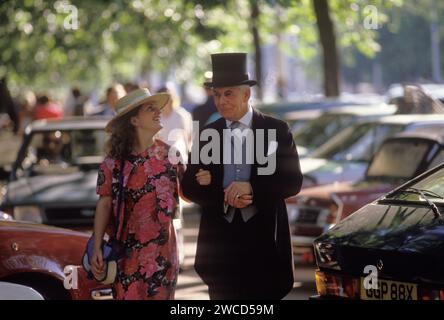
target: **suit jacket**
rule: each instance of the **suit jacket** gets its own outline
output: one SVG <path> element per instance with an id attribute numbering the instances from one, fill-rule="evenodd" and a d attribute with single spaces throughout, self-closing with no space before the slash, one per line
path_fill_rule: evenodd
<path id="1" fill-rule="evenodd" d="M 258 175 L 258 169 L 268 166 L 259 164 L 256 157 L 252 166 L 250 180 L 253 191 L 253 202 L 258 210 L 257 214 L 245 224 L 248 237 L 252 242 L 247 257 L 239 257 L 233 258 L 229 253 L 237 246 L 248 245 L 244 243 L 231 243 L 230 238 L 230 224 L 224 219 L 223 204 L 224 198 L 223 185 L 223 164 L 189 164 L 182 180 L 182 191 L 185 197 L 203 207 L 199 231 L 195 264 L 195 269 L 208 286 L 229 282 L 235 271 L 241 272 L 243 281 L 242 287 L 249 292 L 251 298 L 281 299 L 293 288 L 293 262 L 290 233 L 287 213 L 284 199 L 297 194 L 300 190 L 302 183 L 302 177 L 297 150 L 287 123 L 263 114 L 254 109 L 252 124 L 253 133 L 258 129 L 264 129 L 265 135 L 264 155 L 268 154 L 267 129 L 275 129 L 277 142 L 276 157 L 276 169 L 273 175 Z M 201 186 L 196 182 L 195 175 L 200 168 L 211 172 L 212 180 L 210 186 Z M 222 130 L 226 128 L 226 120 L 222 118 L 210 124 L 206 128 L 216 129 L 220 136 L 220 155 L 223 156 L 223 149 Z M 200 142 L 199 151 L 206 144 Z M 256 146 L 256 132 L 253 139 Z"/>

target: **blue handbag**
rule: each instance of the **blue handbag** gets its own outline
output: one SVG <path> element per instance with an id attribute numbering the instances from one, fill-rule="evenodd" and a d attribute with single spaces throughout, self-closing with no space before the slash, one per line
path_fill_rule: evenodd
<path id="1" fill-rule="evenodd" d="M 119 174 L 119 181 L 117 211 L 117 216 L 114 222 L 114 228 L 116 235 L 107 241 L 103 240 L 101 246 L 103 259 L 105 267 L 104 273 L 102 278 L 98 279 L 93 275 L 90 262 L 92 258 L 94 247 L 94 233 L 88 240 L 85 251 L 82 258 L 82 265 L 87 274 L 88 279 L 93 279 L 104 284 L 110 284 L 114 283 L 117 276 L 117 261 L 124 257 L 125 252 L 122 244 L 118 239 L 117 235 L 119 228 L 121 206 L 123 199 L 123 177 L 124 161 L 122 159 Z"/>

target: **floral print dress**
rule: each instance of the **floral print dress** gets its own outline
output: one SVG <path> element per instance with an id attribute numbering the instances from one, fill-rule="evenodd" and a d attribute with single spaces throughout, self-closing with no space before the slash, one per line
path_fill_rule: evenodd
<path id="1" fill-rule="evenodd" d="M 140 154 L 133 154 L 125 161 L 123 182 L 124 190 L 124 197 L 117 236 L 124 244 L 126 255 L 119 263 L 118 275 L 114 288 L 116 298 L 120 300 L 158 300 L 173 299 L 177 280 L 179 265 L 175 230 L 173 226 L 173 218 L 178 207 L 178 179 L 183 170 L 181 165 L 172 165 L 168 159 L 169 146 L 157 139 L 152 146 Z M 117 216 L 117 197 L 119 181 L 120 162 L 107 156 L 100 166 L 97 187 L 97 193 L 102 196 L 111 196 L 113 201 L 114 220 Z M 116 232 L 110 223 L 106 232 L 112 236 L 116 236 Z"/>

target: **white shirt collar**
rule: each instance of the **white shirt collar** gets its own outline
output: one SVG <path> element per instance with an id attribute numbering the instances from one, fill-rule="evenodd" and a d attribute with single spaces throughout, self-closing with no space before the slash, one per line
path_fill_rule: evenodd
<path id="1" fill-rule="evenodd" d="M 252 121 L 253 115 L 253 110 L 250 104 L 246 113 L 239 121 L 244 127 L 251 128 Z M 233 121 L 227 120 L 226 118 L 226 123 L 228 129 Z"/>

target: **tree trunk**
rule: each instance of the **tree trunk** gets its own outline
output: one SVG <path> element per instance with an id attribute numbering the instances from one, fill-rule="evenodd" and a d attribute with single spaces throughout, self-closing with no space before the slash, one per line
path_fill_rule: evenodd
<path id="1" fill-rule="evenodd" d="M 0 113 L 5 112 L 9 115 L 9 117 L 13 124 L 13 131 L 16 135 L 19 129 L 19 119 L 18 110 L 17 110 L 8 88 L 7 83 L 6 77 L 0 79 Z"/>
<path id="2" fill-rule="evenodd" d="M 317 21 L 318 32 L 323 53 L 324 86 L 325 94 L 328 97 L 334 97 L 339 96 L 340 92 L 339 65 L 339 59 L 336 44 L 336 37 L 333 23 L 331 19 L 328 3 L 328 0 L 313 0 L 313 5 Z"/>
<path id="3" fill-rule="evenodd" d="M 255 74 L 257 82 L 257 99 L 261 101 L 263 97 L 262 94 L 262 80 L 261 82 L 262 76 L 262 67 L 261 65 L 262 61 L 261 48 L 261 44 L 259 32 L 258 27 L 258 20 L 260 13 L 257 1 L 251 1 L 251 13 L 252 31 L 254 44 L 255 58 Z"/>
<path id="4" fill-rule="evenodd" d="M 431 55 L 432 77 L 433 81 L 439 83 L 441 82 L 441 73 L 440 50 L 440 42 L 439 27 L 437 14 L 434 10 L 431 14 L 430 30 L 431 36 Z"/>

